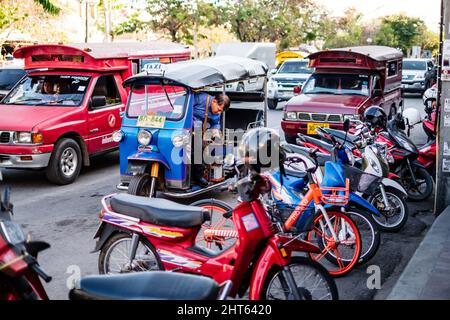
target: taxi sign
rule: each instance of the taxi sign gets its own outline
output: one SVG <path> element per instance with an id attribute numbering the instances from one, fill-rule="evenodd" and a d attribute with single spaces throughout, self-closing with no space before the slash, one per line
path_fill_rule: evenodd
<path id="1" fill-rule="evenodd" d="M 166 65 L 165 65 L 161 63 L 147 63 L 142 67 L 142 71 L 146 71 L 150 76 L 150 74 L 155 75 L 163 75 L 167 68 Z"/>

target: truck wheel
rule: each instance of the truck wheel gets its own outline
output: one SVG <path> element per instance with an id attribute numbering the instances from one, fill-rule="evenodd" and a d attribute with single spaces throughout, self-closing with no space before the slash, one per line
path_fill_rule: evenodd
<path id="1" fill-rule="evenodd" d="M 46 169 L 46 177 L 51 182 L 60 185 L 65 185 L 74 182 L 80 172 L 82 164 L 82 156 L 80 147 L 77 142 L 69 138 L 65 138 L 58 141 L 56 144 L 48 166 Z"/>
<path id="2" fill-rule="evenodd" d="M 272 110 L 275 110 L 277 107 L 278 101 L 274 99 L 267 99 L 268 104 L 268 108 Z"/>

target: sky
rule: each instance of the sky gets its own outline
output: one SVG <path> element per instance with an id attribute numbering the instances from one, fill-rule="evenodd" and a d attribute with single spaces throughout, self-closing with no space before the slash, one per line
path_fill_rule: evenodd
<path id="1" fill-rule="evenodd" d="M 398 13 L 402 12 L 409 16 L 421 18 L 431 30 L 438 32 L 440 16 L 440 0 L 315 0 L 316 2 L 325 6 L 333 15 L 338 16 L 342 15 L 347 8 L 353 6 L 359 11 L 363 13 L 365 20 L 370 20 L 379 17 Z"/>

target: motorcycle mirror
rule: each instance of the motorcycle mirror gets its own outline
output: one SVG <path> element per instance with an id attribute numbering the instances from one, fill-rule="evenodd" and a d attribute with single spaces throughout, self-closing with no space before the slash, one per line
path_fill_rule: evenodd
<path id="1" fill-rule="evenodd" d="M 50 244 L 40 241 L 30 241 L 32 242 L 27 242 L 25 243 L 25 247 L 28 253 L 32 256 L 36 258 L 37 258 L 38 253 L 47 249 L 50 248 Z"/>
<path id="2" fill-rule="evenodd" d="M 344 121 L 343 128 L 344 126 L 344 131 L 347 132 L 349 131 L 350 127 L 350 121 L 351 120 L 347 119 Z"/>

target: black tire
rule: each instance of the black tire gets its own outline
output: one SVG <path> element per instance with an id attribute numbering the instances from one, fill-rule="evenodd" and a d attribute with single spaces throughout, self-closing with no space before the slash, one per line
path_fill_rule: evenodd
<path id="1" fill-rule="evenodd" d="M 120 241 L 131 241 L 132 235 L 124 232 L 120 232 L 113 235 L 107 240 L 101 249 L 98 261 L 99 274 L 107 274 L 107 268 L 106 261 L 108 257 L 108 253 L 110 253 L 110 249 Z M 161 260 L 154 247 L 147 239 L 140 237 L 138 249 L 139 250 L 140 245 L 145 246 L 145 249 L 151 251 L 155 259 L 154 264 L 151 268 L 147 269 L 144 268 L 141 262 L 140 268 L 144 270 L 132 270 L 122 271 L 119 273 L 130 272 L 147 271 L 160 270 L 164 270 Z"/>
<path id="2" fill-rule="evenodd" d="M 153 197 L 155 195 L 150 195 L 150 189 L 151 181 L 152 177 L 148 174 L 144 174 L 142 175 L 137 175 L 133 176 L 129 184 L 128 188 L 127 193 L 133 195 L 149 197 Z"/>
<path id="3" fill-rule="evenodd" d="M 82 156 L 80 147 L 75 140 L 68 138 L 63 138 L 56 143 L 48 165 L 46 169 L 46 176 L 49 181 L 55 184 L 62 185 L 66 185 L 75 181 L 79 174 L 82 166 Z"/>
<path id="4" fill-rule="evenodd" d="M 245 92 L 245 87 L 243 83 L 239 83 L 236 88 L 236 91 L 239 92 Z"/>
<path id="5" fill-rule="evenodd" d="M 392 225 L 386 223 L 387 218 L 392 217 L 396 212 L 383 212 L 384 203 L 378 203 L 382 197 L 380 194 L 376 194 L 368 199 L 369 202 L 379 210 L 383 217 L 378 217 L 374 216 L 373 218 L 379 229 L 384 232 L 397 232 L 401 230 L 406 223 L 409 215 L 409 211 L 404 194 L 395 189 L 391 188 L 387 188 L 385 189 L 387 197 L 391 200 L 389 204 L 394 205 L 397 207 L 396 213 L 397 211 L 400 216 L 398 222 Z M 381 219 L 386 221 L 382 223 Z"/>
<path id="6" fill-rule="evenodd" d="M 380 231 L 378 225 L 375 221 L 371 214 L 368 213 L 368 212 L 355 207 L 349 207 L 346 211 L 357 226 L 360 233 L 361 241 L 361 254 L 357 265 L 361 265 L 364 264 L 373 258 L 373 257 L 377 252 L 379 248 L 380 242 Z"/>
<path id="7" fill-rule="evenodd" d="M 270 110 L 274 110 L 276 109 L 278 104 L 278 100 L 274 99 L 267 99 L 268 107 Z"/>
<path id="8" fill-rule="evenodd" d="M 292 144 L 297 144 L 296 140 L 297 138 L 297 136 L 290 136 L 285 134 L 285 139 L 287 143 Z"/>
<path id="9" fill-rule="evenodd" d="M 402 176 L 402 183 L 406 190 L 408 195 L 408 199 L 412 201 L 422 201 L 428 198 L 432 194 L 434 186 L 433 179 L 426 169 L 412 165 L 412 169 L 414 172 L 416 180 L 423 180 L 423 183 L 420 185 L 425 185 L 424 189 L 421 193 L 413 192 L 411 185 L 411 181 L 410 177 L 406 176 Z M 409 170 L 405 170 L 404 173 L 409 174 Z"/>
<path id="10" fill-rule="evenodd" d="M 316 272 L 316 278 L 320 278 L 324 282 L 327 289 L 330 300 L 338 300 L 339 298 L 337 289 L 336 284 L 334 280 L 329 274 L 325 268 L 319 263 L 311 260 L 304 257 L 292 257 L 291 261 L 288 265 L 291 270 L 292 270 L 293 265 L 298 265 Z M 268 292 L 271 284 L 281 271 L 279 268 L 272 268 L 268 274 L 265 281 L 261 295 L 260 300 L 269 300 L 270 297 Z M 302 292 L 307 298 L 314 299 L 310 291 L 306 288 L 302 288 Z M 317 285 L 317 283 L 318 279 L 315 281 Z"/>

